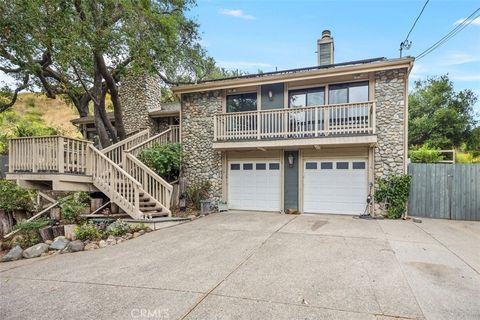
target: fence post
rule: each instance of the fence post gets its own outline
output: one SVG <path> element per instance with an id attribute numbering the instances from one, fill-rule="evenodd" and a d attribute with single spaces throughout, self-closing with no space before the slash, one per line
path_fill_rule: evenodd
<path id="1" fill-rule="evenodd" d="M 57 168 L 59 173 L 64 173 L 64 138 L 60 136 L 61 137 L 57 137 L 58 141 L 57 146 Z"/>

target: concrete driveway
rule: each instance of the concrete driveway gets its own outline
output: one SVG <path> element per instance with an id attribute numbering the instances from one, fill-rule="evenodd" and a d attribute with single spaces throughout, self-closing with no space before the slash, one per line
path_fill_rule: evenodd
<path id="1" fill-rule="evenodd" d="M 277 319 L 480 319 L 480 223 L 423 219 L 421 224 L 405 221 L 367 221 L 341 216 L 317 216 L 313 215 L 291 216 L 277 214 L 236 212 L 211 215 L 195 221 L 150 233 L 142 237 L 100 250 L 55 256 L 0 264 L 0 319 Z"/>

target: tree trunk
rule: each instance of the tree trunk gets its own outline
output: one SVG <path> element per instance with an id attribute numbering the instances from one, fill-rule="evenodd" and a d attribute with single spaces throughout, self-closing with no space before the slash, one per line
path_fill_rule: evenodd
<path id="1" fill-rule="evenodd" d="M 122 140 L 126 138 L 126 132 L 123 121 L 123 112 L 121 102 L 119 97 L 118 88 L 113 77 L 111 73 L 106 66 L 104 59 L 102 54 L 97 52 L 95 55 L 96 62 L 98 66 L 100 72 L 105 80 L 106 84 L 111 96 L 112 103 L 114 108 L 115 126 L 117 131 L 118 137 Z"/>
<path id="2" fill-rule="evenodd" d="M 117 132 L 111 122 L 106 111 L 105 106 L 105 102 L 107 90 L 106 88 L 102 87 L 102 94 L 101 99 L 97 102 L 99 102 L 99 109 L 102 120 L 104 124 L 110 135 L 111 139 L 114 143 L 118 142 Z"/>
<path id="3" fill-rule="evenodd" d="M 103 95 L 102 92 L 102 77 L 96 66 L 96 64 L 94 61 L 95 69 L 94 82 L 91 94 L 94 100 L 94 119 L 96 130 L 100 140 L 101 147 L 103 148 L 107 147 L 111 145 L 111 141 L 106 128 L 105 123 L 102 118 L 101 101 Z"/>
<path id="4" fill-rule="evenodd" d="M 64 226 L 60 225 L 61 226 L 53 226 L 52 229 L 53 237 L 55 238 L 59 236 L 64 236 Z"/>
<path id="5" fill-rule="evenodd" d="M 53 234 L 52 228 L 53 227 L 49 226 L 47 227 L 46 227 L 39 229 L 39 233 L 41 237 L 43 242 L 44 242 L 47 240 L 52 240 L 54 239 Z"/>

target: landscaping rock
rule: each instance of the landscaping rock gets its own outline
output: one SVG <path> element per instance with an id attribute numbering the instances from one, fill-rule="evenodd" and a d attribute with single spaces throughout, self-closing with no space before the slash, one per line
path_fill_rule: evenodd
<path id="1" fill-rule="evenodd" d="M 138 232 L 134 232 L 133 234 L 133 238 L 135 238 L 140 236 L 142 235 Z"/>
<path id="2" fill-rule="evenodd" d="M 141 235 L 143 235 L 147 232 L 144 230 L 140 230 L 137 232 Z"/>
<path id="3" fill-rule="evenodd" d="M 17 260 L 22 259 L 23 255 L 22 257 L 23 249 L 18 245 L 17 245 L 11 249 L 7 254 L 2 257 L 1 262 L 13 261 Z"/>
<path id="4" fill-rule="evenodd" d="M 39 257 L 43 253 L 47 252 L 50 246 L 44 243 L 39 243 L 39 244 L 32 246 L 24 250 L 22 256 L 23 254 L 23 257 L 28 259 L 31 258 Z"/>
<path id="5" fill-rule="evenodd" d="M 49 247 L 50 250 L 61 250 L 65 249 L 70 242 L 71 241 L 65 238 L 67 237 L 62 236 L 58 236 Z"/>
<path id="6" fill-rule="evenodd" d="M 89 244 L 85 245 L 84 249 L 85 251 L 89 251 L 97 249 L 99 249 L 99 245 L 95 243 L 87 243 Z"/>
<path id="7" fill-rule="evenodd" d="M 147 227 L 145 231 L 148 233 L 154 231 L 149 227 Z"/>
<path id="8" fill-rule="evenodd" d="M 65 249 L 66 252 L 74 252 L 83 251 L 84 249 L 84 245 L 82 241 L 78 240 L 74 240 L 69 243 Z"/>
<path id="9" fill-rule="evenodd" d="M 99 244 L 99 248 L 103 248 L 107 246 L 107 244 L 105 240 L 100 240 L 98 246 Z"/>
<path id="10" fill-rule="evenodd" d="M 106 243 L 108 246 L 115 245 L 116 243 L 116 238 L 112 235 L 111 235 L 107 238 Z"/>
<path id="11" fill-rule="evenodd" d="M 54 242 L 51 240 L 47 240 L 43 243 L 50 245 Z"/>
<path id="12" fill-rule="evenodd" d="M 133 238 L 133 237 L 132 233 L 127 233 L 124 235 L 124 239 L 126 240 L 130 240 L 129 239 Z"/>
<path id="13" fill-rule="evenodd" d="M 115 239 L 117 244 L 118 244 L 124 241 L 125 240 L 121 237 L 118 237 Z"/>

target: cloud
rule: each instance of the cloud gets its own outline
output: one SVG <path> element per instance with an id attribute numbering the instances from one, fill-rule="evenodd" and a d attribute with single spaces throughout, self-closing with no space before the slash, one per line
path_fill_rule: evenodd
<path id="1" fill-rule="evenodd" d="M 220 9 L 220 14 L 230 16 L 247 20 L 254 20 L 255 18 L 254 16 L 244 13 L 243 10 L 239 9 L 222 9 L 221 11 Z"/>
<path id="2" fill-rule="evenodd" d="M 458 65 L 475 62 L 480 62 L 480 55 L 474 55 L 466 53 L 462 53 L 461 52 L 457 53 L 453 53 L 448 55 L 444 58 L 442 59 L 443 64 L 448 65 Z"/>
<path id="3" fill-rule="evenodd" d="M 465 22 L 469 23 L 473 25 L 479 25 L 480 27 L 480 17 L 478 17 L 476 18 L 472 20 L 473 19 L 468 19 L 468 20 L 465 18 L 460 19 L 455 22 L 456 25 L 457 23 L 457 25 Z"/>
<path id="4" fill-rule="evenodd" d="M 271 64 L 259 62 L 238 61 L 223 61 L 219 60 L 221 61 L 217 61 L 218 65 L 224 68 L 231 69 L 252 68 L 271 68 L 272 66 Z"/>

